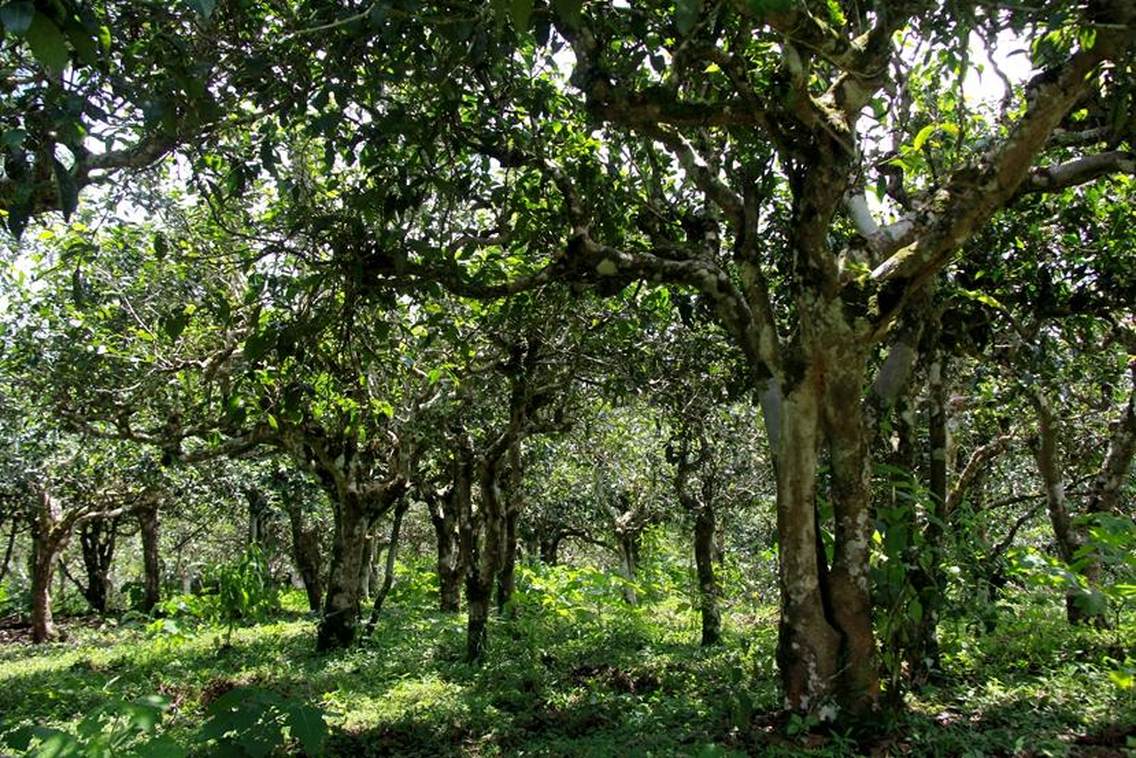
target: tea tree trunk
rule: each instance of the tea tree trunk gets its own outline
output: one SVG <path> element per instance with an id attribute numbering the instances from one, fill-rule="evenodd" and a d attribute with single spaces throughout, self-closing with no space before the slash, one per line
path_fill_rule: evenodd
<path id="1" fill-rule="evenodd" d="M 139 522 L 143 559 L 143 596 L 141 610 L 147 614 L 160 602 L 161 585 L 159 549 L 159 515 L 156 503 L 148 503 L 137 511 Z"/>
<path id="2" fill-rule="evenodd" d="M 82 554 L 87 580 L 82 588 L 84 596 L 92 609 L 99 614 L 106 614 L 110 584 L 109 575 L 117 538 L 117 519 L 94 519 L 83 524 L 79 533 Z"/>
<path id="3" fill-rule="evenodd" d="M 505 510 L 503 529 L 501 566 L 497 582 L 497 594 L 496 601 L 498 614 L 503 614 L 515 590 L 515 578 L 518 542 L 518 520 L 523 509 L 522 490 L 523 473 L 520 442 L 515 442 L 509 449 L 508 500 Z"/>
<path id="4" fill-rule="evenodd" d="M 708 646 L 715 644 L 721 639 L 721 620 L 719 606 L 720 591 L 714 571 L 715 551 L 715 517 L 712 509 L 704 505 L 696 514 L 694 529 L 694 550 L 700 597 L 701 623 L 701 645 Z"/>
<path id="5" fill-rule="evenodd" d="M 1059 556 L 1067 564 L 1072 565 L 1078 561 L 1078 554 L 1085 541 L 1074 525 L 1069 510 L 1059 457 L 1059 444 L 1057 422 L 1050 400 L 1042 390 L 1034 393 L 1033 400 L 1038 419 L 1038 434 L 1031 444 L 1043 485 L 1047 508 Z M 1105 624 L 1104 608 L 1090 608 L 1085 592 L 1075 588 L 1066 593 L 1066 613 L 1069 624 Z M 1091 592 L 1099 577 L 1099 563 L 1089 562 L 1081 571 Z"/>
<path id="6" fill-rule="evenodd" d="M 293 559 L 302 579 L 307 597 L 309 608 L 312 612 L 320 612 L 322 598 L 321 569 L 322 563 L 318 530 L 307 522 L 301 504 L 290 504 L 287 509 L 291 535 Z"/>
<path id="7" fill-rule="evenodd" d="M 347 647 L 354 641 L 360 609 L 366 540 L 371 519 L 361 499 L 356 494 L 349 494 L 336 508 L 331 560 L 324 609 L 317 631 L 317 650 L 323 651 Z"/>
<path id="8" fill-rule="evenodd" d="M 436 571 L 439 582 L 439 605 L 441 610 L 447 612 L 458 612 L 460 608 L 460 598 L 464 567 L 458 523 L 458 504 L 455 499 L 458 491 L 458 484 L 453 483 L 445 492 L 434 494 L 429 498 L 427 503 L 436 540 Z"/>
<path id="9" fill-rule="evenodd" d="M 388 544 L 382 583 L 376 592 L 373 608 L 367 624 L 367 633 L 371 635 L 376 625 L 386 599 L 393 586 L 395 566 L 401 526 L 405 514 L 409 506 L 409 499 L 403 498 L 395 508 Z"/>
<path id="10" fill-rule="evenodd" d="M 469 566 L 466 585 L 468 615 L 466 659 L 471 662 L 480 660 L 484 655 L 487 637 L 487 626 L 492 592 L 503 550 L 504 526 L 505 520 L 498 471 L 499 456 L 483 461 L 479 478 L 479 490 L 481 497 L 479 518 L 481 538 L 472 535 Z"/>

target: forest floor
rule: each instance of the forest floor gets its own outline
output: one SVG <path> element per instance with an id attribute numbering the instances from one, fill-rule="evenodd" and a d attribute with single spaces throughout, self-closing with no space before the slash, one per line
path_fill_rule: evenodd
<path id="1" fill-rule="evenodd" d="M 1126 755 L 1136 747 L 1136 693 L 1115 662 L 1131 654 L 1132 626 L 1105 632 L 1067 628 L 1055 602 L 1021 603 L 991 632 L 976 636 L 973 628 L 944 633 L 945 669 L 942 682 L 907 697 L 905 712 L 863 736 L 810 730 L 811 724 L 778 720 L 775 671 L 776 611 L 768 607 L 728 613 L 724 644 L 705 650 L 696 645 L 698 619 L 688 600 L 651 598 L 632 610 L 597 594 L 604 584 L 584 570 L 563 570 L 520 593 L 516 617 L 493 622 L 489 657 L 479 668 L 463 663 L 464 617 L 433 611 L 428 573 L 410 577 L 392 598 L 375 634 L 345 653 L 315 654 L 313 624 L 299 593 L 287 593 L 277 617 L 235 631 L 228 647 L 217 629 L 118 620 L 63 622 L 69 641 L 33 648 L 12 632 L 0 646 L 0 734 L 31 723 L 84 733 L 77 722 L 111 703 L 160 694 L 169 707 L 154 729 L 198 755 L 218 752 L 202 723 L 210 706 L 236 687 L 271 693 L 269 714 L 286 713 L 291 702 L 318 707 L 329 727 L 321 751 L 332 755 L 855 755 Z M 256 737 L 252 718 L 233 721 L 234 741 L 270 749 L 273 740 Z M 278 751 L 299 751 L 277 723 Z M 131 740 L 125 737 L 110 754 L 124 754 Z M 109 716 L 102 721 L 104 731 L 116 728 Z"/>

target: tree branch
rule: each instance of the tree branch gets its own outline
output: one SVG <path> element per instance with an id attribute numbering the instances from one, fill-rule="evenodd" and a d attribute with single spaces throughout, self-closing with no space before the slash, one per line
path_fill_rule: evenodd
<path id="1" fill-rule="evenodd" d="M 1117 174 L 1136 174 L 1136 153 L 1128 151 L 1110 151 L 1104 153 L 1078 158 L 1062 163 L 1032 169 L 1022 183 L 1017 192 L 1018 197 L 1026 194 L 1046 192 L 1057 192 L 1070 187 L 1087 183 L 1102 177 Z"/>
<path id="2" fill-rule="evenodd" d="M 1100 29 L 1092 47 L 1079 49 L 1061 66 L 1035 78 L 1032 96 L 1025 113 L 1002 144 L 977 166 L 966 167 L 955 172 L 933 200 L 933 207 L 918 241 L 898 251 L 872 271 L 870 278 L 880 286 L 878 323 L 881 333 L 914 292 L 947 263 L 954 251 L 997 211 L 1010 201 L 1030 174 L 1031 164 L 1067 113 L 1084 94 L 1094 80 L 1093 73 L 1102 61 L 1117 57 L 1131 44 L 1131 34 L 1128 30 Z M 1117 3 L 1114 21 L 1127 22 L 1134 14 L 1131 2 Z"/>

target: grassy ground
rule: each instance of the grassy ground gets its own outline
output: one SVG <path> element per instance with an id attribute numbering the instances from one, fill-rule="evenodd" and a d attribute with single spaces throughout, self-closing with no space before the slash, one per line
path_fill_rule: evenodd
<path id="1" fill-rule="evenodd" d="M 697 616 L 681 598 L 657 599 L 631 610 L 612 600 L 608 580 L 596 572 L 565 570 L 528 579 L 515 619 L 494 622 L 488 659 L 480 668 L 462 663 L 463 618 L 433 611 L 425 579 L 404 583 L 372 638 L 345 653 L 318 656 L 313 650 L 313 623 L 299 608 L 300 595 L 288 595 L 278 619 L 235 631 L 230 647 L 222 647 L 216 631 L 201 629 L 185 637 L 148 633 L 144 625 L 72 625 L 71 641 L 37 649 L 17 642 L 0 646 L 0 732 L 28 722 L 74 729 L 78 720 L 112 698 L 125 700 L 158 693 L 173 704 L 157 729 L 199 754 L 212 754 L 218 746 L 195 743 L 207 706 L 232 688 L 250 684 L 320 708 L 329 726 L 326 753 L 349 755 L 723 755 L 746 754 L 1083 755 L 1121 755 L 1136 731 L 1136 699 L 1109 676 L 1128 633 L 1069 630 L 1054 605 L 1024 605 L 993 633 L 980 636 L 946 634 L 946 682 L 909 698 L 906 713 L 857 742 L 842 734 L 806 735 L 800 723 L 775 721 L 775 610 L 767 608 L 729 614 L 725 644 L 708 652 L 697 647 Z"/>

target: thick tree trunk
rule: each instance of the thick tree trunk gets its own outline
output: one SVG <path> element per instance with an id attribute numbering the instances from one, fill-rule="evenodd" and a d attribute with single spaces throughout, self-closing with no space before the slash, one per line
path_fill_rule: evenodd
<path id="1" fill-rule="evenodd" d="M 696 511 L 694 530 L 694 549 L 699 588 L 702 629 L 701 634 L 701 645 L 706 646 L 714 645 L 720 640 L 721 630 L 721 619 L 719 607 L 720 591 L 714 571 L 715 549 L 715 517 L 713 509 L 705 505 Z"/>
<path id="2" fill-rule="evenodd" d="M 392 525 L 387 548 L 387 552 L 382 583 L 376 593 L 373 607 L 367 623 L 366 631 L 368 635 L 372 633 L 376 625 L 386 599 L 393 585 L 396 558 L 401 525 L 405 514 L 409 506 L 409 499 L 403 498 L 394 510 Z"/>
<path id="3" fill-rule="evenodd" d="M 31 617 L 33 642 L 39 644 L 57 639 L 59 635 L 54 624 L 52 609 L 51 584 L 59 551 L 50 541 L 37 539 L 34 548 L 33 566 L 31 590 L 32 598 L 32 612 Z"/>
<path id="4" fill-rule="evenodd" d="M 60 637 L 53 620 L 51 586 L 57 562 L 66 544 L 69 532 L 58 528 L 58 514 L 49 495 L 44 493 L 42 497 L 42 508 L 32 525 L 32 551 L 30 559 L 31 577 L 31 622 L 33 643 L 37 644 L 52 641 Z"/>
<path id="5" fill-rule="evenodd" d="M 443 494 L 432 495 L 429 504 L 431 522 L 435 531 L 437 553 L 436 568 L 439 584 L 439 606 L 443 612 L 458 612 L 460 608 L 460 593 L 465 568 L 461 558 L 461 542 L 458 530 L 457 489 L 456 484 Z"/>
<path id="6" fill-rule="evenodd" d="M 306 524 L 302 507 L 298 504 L 290 504 L 288 509 L 294 561 L 303 581 L 310 610 L 318 613 L 321 607 L 322 595 L 321 570 L 322 564 L 318 531 Z"/>
<path id="7" fill-rule="evenodd" d="M 86 585 L 81 589 L 92 610 L 100 614 L 106 614 L 110 586 L 109 573 L 116 543 L 118 519 L 95 519 L 84 523 L 80 529 L 80 541 L 87 580 Z"/>
<path id="8" fill-rule="evenodd" d="M 838 335 L 826 335 L 826 342 L 813 349 L 794 384 L 784 389 L 780 412 L 780 443 L 776 456 L 782 609 L 778 656 L 787 709 L 813 713 L 829 698 L 844 712 L 860 716 L 876 707 L 879 692 L 878 667 L 871 606 L 869 559 L 873 523 L 870 506 L 870 463 L 862 401 L 866 357 L 853 338 L 840 339 Z M 835 518 L 833 563 L 830 571 L 819 534 L 817 499 L 818 445 L 821 430 L 827 443 L 831 473 L 831 499 Z"/>
<path id="9" fill-rule="evenodd" d="M 467 640 L 466 659 L 469 663 L 481 660 L 485 652 L 487 641 L 487 626 L 489 613 L 491 585 L 486 586 L 475 578 L 476 570 L 471 570 L 467 579 L 466 595 L 468 619 L 467 624 Z"/>
<path id="10" fill-rule="evenodd" d="M 146 613 L 150 613 L 160 600 L 161 585 L 159 551 L 159 515 L 156 503 L 149 503 L 138 509 L 138 515 L 143 557 L 143 581 L 144 589 L 141 610 Z"/>
<path id="11" fill-rule="evenodd" d="M 822 422 L 828 442 L 831 472 L 831 492 L 835 518 L 833 563 L 828 579 L 828 611 L 841 637 L 837 686 L 838 701 L 844 710 L 862 714 L 875 708 L 879 694 L 879 672 L 872 614 L 870 578 L 870 545 L 874 527 L 871 509 L 871 464 L 861 402 L 866 364 L 865 357 L 850 344 L 834 351 L 826 380 Z"/>
<path id="12" fill-rule="evenodd" d="M 474 533 L 470 545 L 470 566 L 467 572 L 467 601 L 468 615 L 467 638 L 467 661 L 472 662 L 481 660 L 486 649 L 488 616 L 492 593 L 502 553 L 502 545 L 505 520 L 498 477 L 498 460 L 490 460 L 483 465 L 479 480 L 481 496 L 479 521 L 481 536 L 479 541 Z"/>
<path id="13" fill-rule="evenodd" d="M 317 650 L 324 651 L 347 647 L 354 641 L 360 608 L 365 543 L 371 519 L 360 499 L 350 493 L 335 509 L 335 529 L 324 610 L 317 631 Z"/>
<path id="14" fill-rule="evenodd" d="M 819 412 L 815 376 L 806 375 L 800 384 L 784 395 L 780 415 L 780 441 L 777 454 L 777 516 L 779 540 L 779 579 L 782 609 L 777 656 L 786 706 L 790 710 L 806 712 L 830 695 L 838 664 L 837 660 L 840 636 L 826 618 L 825 602 L 817 566 L 826 559 L 818 553 L 818 535 L 815 514 Z"/>

